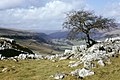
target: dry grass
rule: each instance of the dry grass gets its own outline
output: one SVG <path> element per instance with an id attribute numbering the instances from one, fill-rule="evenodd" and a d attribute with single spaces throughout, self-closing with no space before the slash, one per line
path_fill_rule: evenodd
<path id="1" fill-rule="evenodd" d="M 55 63 L 51 61 L 45 60 L 26 60 L 17 62 L 11 61 L 0 61 L 0 71 L 4 68 L 8 68 L 7 72 L 0 72 L 0 79 L 3 80 L 52 80 L 54 79 L 50 78 L 50 75 L 52 75 L 58 72 L 68 73 L 73 70 L 75 70 L 75 68 L 71 68 L 70 70 L 67 66 L 69 64 L 69 60 L 56 62 Z M 15 66 L 15 68 L 11 68 L 14 66 Z M 56 66 L 58 65 L 59 67 Z"/>
<path id="2" fill-rule="evenodd" d="M 46 60 L 24 60 L 17 62 L 13 61 L 9 60 L 11 61 L 0 61 L 0 80 L 55 80 L 52 78 L 50 78 L 50 75 L 54 75 L 56 73 L 60 72 L 60 73 L 62 72 L 67 74 L 76 69 L 78 69 L 82 67 L 83 66 L 79 66 L 74 68 L 69 68 L 68 65 L 70 60 L 65 60 L 57 62 L 54 62 Z M 84 80 L 120 80 L 120 57 L 118 58 L 112 58 L 112 64 L 108 65 L 107 65 L 104 67 L 100 67 L 100 66 L 96 68 L 93 69 L 94 72 L 95 70 L 95 75 L 91 76 L 89 76 L 83 79 Z M 69 75 L 63 79 L 66 80 L 79 80 L 81 79 L 77 79 L 77 78 L 70 75 Z M 8 68 L 6 72 L 2 72 L 3 67 L 4 68 Z M 59 67 L 57 67 L 55 66 L 59 65 Z"/>

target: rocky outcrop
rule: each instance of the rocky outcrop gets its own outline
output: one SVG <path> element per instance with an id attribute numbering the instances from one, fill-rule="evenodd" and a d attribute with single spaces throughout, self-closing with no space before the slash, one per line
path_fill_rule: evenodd
<path id="1" fill-rule="evenodd" d="M 8 42 L 13 43 L 16 41 L 13 39 L 1 37 L 0 36 L 0 40 L 4 40 Z"/>
<path id="2" fill-rule="evenodd" d="M 120 37 L 116 37 L 116 38 L 107 39 L 104 41 L 100 42 L 100 41 L 96 44 L 95 44 L 89 48 L 86 47 L 86 45 L 74 46 L 73 45 L 72 50 L 65 50 L 65 52 L 63 54 L 57 55 L 57 58 L 59 58 L 59 60 L 72 59 L 77 59 L 79 60 L 73 63 L 71 63 L 67 66 L 71 67 L 75 67 L 79 65 L 83 65 L 83 69 L 76 69 L 76 70 L 71 72 L 71 75 L 76 76 L 82 77 L 83 78 L 90 75 L 94 75 L 95 73 L 91 71 L 91 68 L 95 68 L 97 64 L 101 66 L 102 67 L 106 66 L 106 64 L 111 64 L 110 56 L 111 57 L 118 57 L 120 53 Z"/>
<path id="3" fill-rule="evenodd" d="M 10 59 L 17 58 L 21 59 L 21 55 L 22 57 L 22 59 L 26 59 L 26 57 L 29 57 L 29 55 L 34 55 L 34 53 L 29 49 L 25 47 L 21 46 L 14 41 L 16 40 L 7 38 L 0 37 L 0 58 L 1 60 L 6 59 Z M 30 57 L 31 57 L 32 56 L 30 56 Z"/>

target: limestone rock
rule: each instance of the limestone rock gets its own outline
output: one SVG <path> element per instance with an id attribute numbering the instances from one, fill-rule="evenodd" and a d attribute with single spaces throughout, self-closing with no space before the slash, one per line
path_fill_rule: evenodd
<path id="1" fill-rule="evenodd" d="M 34 55 L 35 59 L 44 59 L 44 56 L 39 54 L 40 55 L 36 54 Z"/>
<path id="2" fill-rule="evenodd" d="M 84 67 L 89 69 L 90 68 L 96 67 L 95 66 L 95 64 L 91 63 L 93 62 L 88 61 L 86 62 L 84 62 Z"/>
<path id="3" fill-rule="evenodd" d="M 57 73 L 56 75 L 55 73 L 54 79 L 59 80 L 59 79 L 63 79 L 65 76 L 65 74 L 63 73 Z"/>
<path id="4" fill-rule="evenodd" d="M 88 76 L 96 74 L 95 73 L 91 71 L 84 68 L 80 70 L 79 71 L 79 76 L 84 78 L 84 77 Z"/>
<path id="5" fill-rule="evenodd" d="M 75 67 L 79 66 L 82 62 L 79 61 L 68 65 L 70 67 Z"/>
<path id="6" fill-rule="evenodd" d="M 3 72 L 7 72 L 8 68 L 5 68 L 1 71 Z"/>
<path id="7" fill-rule="evenodd" d="M 71 72 L 70 74 L 73 76 L 78 76 L 78 74 L 80 70 L 81 69 L 76 69 L 76 70 Z"/>
<path id="8" fill-rule="evenodd" d="M 58 60 L 66 60 L 67 59 L 67 55 L 66 57 L 62 57 Z"/>
<path id="9" fill-rule="evenodd" d="M 72 53 L 72 51 L 67 49 L 66 49 L 64 53 L 66 55 L 68 55 Z"/>
<path id="10" fill-rule="evenodd" d="M 99 60 L 98 63 L 100 66 L 105 66 L 105 62 L 104 64 L 103 60 Z"/>
<path id="11" fill-rule="evenodd" d="M 27 58 L 27 55 L 25 54 L 20 54 L 18 57 L 18 59 L 22 59 L 23 60 Z"/>

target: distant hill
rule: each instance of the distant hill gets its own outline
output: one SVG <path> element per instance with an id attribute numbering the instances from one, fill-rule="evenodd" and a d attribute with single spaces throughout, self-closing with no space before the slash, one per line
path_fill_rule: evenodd
<path id="1" fill-rule="evenodd" d="M 22 31 L 14 30 L 10 29 L 0 28 L 0 36 L 5 37 L 16 39 L 33 39 L 38 41 L 41 42 L 47 43 L 50 38 L 49 37 L 49 36 L 44 33 L 38 33 L 34 32 Z"/>
<path id="2" fill-rule="evenodd" d="M 1 37 L 5 37 L 13 39 L 15 39 L 17 43 L 28 48 L 34 52 L 38 54 L 55 54 L 60 52 L 56 50 L 55 50 L 51 44 L 50 45 L 51 41 L 51 39 L 48 35 L 44 34 L 46 33 L 36 32 L 22 31 L 11 29 L 0 28 L 0 35 Z"/>
<path id="3" fill-rule="evenodd" d="M 108 38 L 120 36 L 120 28 L 116 29 L 115 29 L 105 33 L 100 37 L 104 38 Z"/>
<path id="4" fill-rule="evenodd" d="M 57 31 L 59 32 L 52 33 L 48 35 L 50 38 L 54 39 L 67 38 L 67 36 L 69 32 L 67 31 Z"/>
<path id="5" fill-rule="evenodd" d="M 120 36 L 120 24 L 118 24 L 118 27 L 109 31 L 94 31 L 94 34 L 91 34 L 90 36 L 95 39 L 106 38 L 113 37 Z M 69 32 L 67 31 L 59 31 L 52 33 L 47 36 L 51 37 L 52 39 L 56 39 L 67 38 L 67 36 Z M 82 33 L 81 33 L 76 37 L 81 38 L 79 37 L 83 37 L 86 36 Z"/>
<path id="6" fill-rule="evenodd" d="M 54 39 L 58 39 L 67 38 L 69 31 L 57 31 L 59 32 L 52 33 L 48 35 L 50 38 Z M 94 32 L 97 34 L 92 35 L 93 38 L 97 38 L 97 37 L 102 35 L 102 33 L 100 32 Z M 84 38 L 85 36 L 85 34 L 81 32 L 82 33 L 78 34 L 76 38 L 81 38 L 79 37 Z"/>

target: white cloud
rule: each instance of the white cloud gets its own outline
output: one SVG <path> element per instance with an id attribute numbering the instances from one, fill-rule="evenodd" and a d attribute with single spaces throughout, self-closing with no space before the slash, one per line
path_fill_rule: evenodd
<path id="1" fill-rule="evenodd" d="M 63 13 L 72 9 L 72 5 L 70 4 L 59 1 L 55 1 L 47 3 L 44 7 L 36 8 L 34 8 L 30 9 L 32 8 L 24 10 L 23 9 L 22 14 L 24 11 L 24 14 L 27 14 L 22 17 L 25 19 L 38 19 L 42 20 L 47 19 L 48 20 L 49 19 L 60 18 L 58 17 L 62 16 Z M 19 12 L 18 13 L 19 15 Z M 21 15 L 21 12 L 20 13 Z"/>
<path id="2" fill-rule="evenodd" d="M 46 5 L 42 7 L 38 7 L 22 8 L 16 8 L 0 11 L 0 22 L 1 20 L 0 24 L 3 26 L 9 26 L 16 27 L 16 26 L 20 28 L 23 27 L 27 29 L 32 28 L 48 29 L 61 29 L 61 25 L 64 20 L 65 11 L 66 12 L 67 12 L 74 9 L 79 9 L 84 7 L 85 6 L 84 1 L 85 0 L 71 0 L 70 2 L 57 0 L 52 0 L 54 1 L 51 1 L 45 4 Z"/>
<path id="3" fill-rule="evenodd" d="M 120 1 L 118 2 L 117 2 L 106 5 L 106 7 L 103 11 L 102 14 L 107 17 L 113 18 L 117 19 L 115 20 L 120 23 Z"/>

